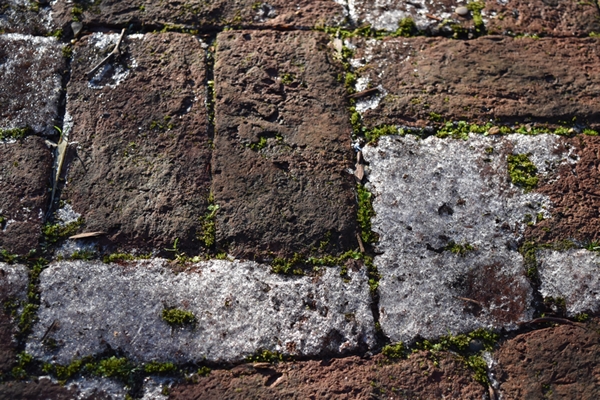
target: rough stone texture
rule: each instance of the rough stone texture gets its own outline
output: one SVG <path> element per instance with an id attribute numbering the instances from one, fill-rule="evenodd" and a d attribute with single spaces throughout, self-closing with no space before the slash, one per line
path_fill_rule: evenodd
<path id="1" fill-rule="evenodd" d="M 54 126 L 58 117 L 58 110 L 62 81 L 62 74 L 65 67 L 65 60 L 62 53 L 63 45 L 54 38 L 48 37 L 37 37 L 18 34 L 5 34 L 0 36 L 0 102 L 0 129 L 22 128 L 29 127 L 39 133 L 50 135 L 56 133 Z"/>
<path id="2" fill-rule="evenodd" d="M 382 137 L 378 146 L 368 146 L 363 149 L 365 160 L 371 164 L 368 173 L 369 187 L 375 196 L 373 230 L 381 236 L 376 249 L 382 253 L 374 259 L 382 276 L 380 283 L 380 321 L 383 331 L 394 341 L 411 341 L 418 335 L 428 338 L 484 327 L 500 327 L 515 328 L 517 322 L 531 318 L 531 288 L 525 276 L 522 257 L 516 250 L 525 226 L 525 220 L 540 213 L 549 217 L 551 205 L 547 197 L 534 193 L 525 193 L 511 183 L 507 170 L 507 154 L 528 154 L 542 176 L 554 172 L 568 154 L 559 138 L 549 135 L 531 136 L 511 135 L 505 138 L 473 136 L 467 141 L 430 137 L 422 141 L 411 137 Z M 448 245 L 471 245 L 474 249 L 462 255 L 450 253 Z"/>
<path id="3" fill-rule="evenodd" d="M 582 136 L 571 138 L 567 143 L 571 146 L 574 157 L 579 158 L 577 163 L 563 164 L 558 171 L 558 179 L 550 179 L 542 180 L 535 192 L 541 193 L 550 198 L 553 204 L 553 218 L 542 221 L 534 226 L 528 227 L 525 235 L 527 239 L 546 243 L 570 239 L 585 244 L 600 242 L 600 194 L 597 189 L 600 182 L 600 137 Z"/>
<path id="4" fill-rule="evenodd" d="M 0 143 L 0 205 L 0 248 L 12 253 L 24 254 L 38 246 L 42 226 L 49 201 L 49 195 L 48 191 L 52 169 L 52 154 L 40 137 L 30 136 L 13 143 Z"/>
<path id="5" fill-rule="evenodd" d="M 201 218 L 207 211 L 210 151 L 207 114 L 205 106 L 205 45 L 193 36 L 173 33 L 138 35 L 124 39 L 124 58 L 108 64 L 90 80 L 85 74 L 113 49 L 118 36 L 96 33 L 80 40 L 75 47 L 71 79 L 68 86 L 67 113 L 64 130 L 69 132 L 69 140 L 77 142 L 77 148 L 72 150 L 62 197 L 85 221 L 85 231 L 105 231 L 109 240 L 122 249 L 156 249 L 171 248 L 175 238 L 179 238 L 179 249 L 191 251 L 200 247 L 195 235 L 201 230 Z"/>
<path id="6" fill-rule="evenodd" d="M 287 277 L 270 273 L 269 267 L 251 262 L 208 261 L 193 265 L 190 269 L 178 274 L 173 273 L 165 260 L 156 259 L 152 261 L 142 261 L 125 266 L 92 262 L 55 262 L 43 271 L 40 278 L 41 302 L 39 319 L 27 344 L 27 351 L 43 359 L 65 364 L 76 358 L 100 353 L 109 348 L 121 350 L 134 361 L 141 362 L 153 360 L 183 363 L 188 361 L 233 362 L 263 350 L 298 356 L 314 356 L 328 354 L 343 354 L 360 350 L 364 351 L 374 344 L 374 324 L 370 308 L 369 290 L 364 272 L 348 272 L 352 281 L 344 282 L 337 268 L 326 268 L 322 275 L 313 277 Z M 164 307 L 173 307 L 193 312 L 197 321 L 195 327 L 172 328 L 161 318 Z M 48 352 L 39 340 L 55 319 L 60 326 L 49 335 L 60 345 L 56 352 Z"/>
<path id="7" fill-rule="evenodd" d="M 570 0 L 489 0 L 480 2 L 486 4 L 482 12 L 483 21 L 489 33 L 496 34 L 534 34 L 548 36 L 581 36 L 600 31 L 599 10 L 593 2 L 577 2 Z M 419 30 L 432 34 L 452 34 L 451 25 L 460 25 L 464 27 L 473 27 L 473 16 L 471 12 L 463 18 L 455 13 L 456 6 L 464 6 L 469 2 L 458 0 L 417 0 L 411 1 L 381 0 L 373 2 L 372 0 L 349 0 L 348 4 L 351 18 L 356 25 L 369 24 L 375 28 L 395 31 L 402 19 L 409 17 L 414 20 Z"/>
<path id="8" fill-rule="evenodd" d="M 457 41 L 440 38 L 395 38 L 387 40 L 360 42 L 353 65 L 360 70 L 359 76 L 375 87 L 380 85 L 387 95 L 375 109 L 364 111 L 363 116 L 366 127 L 372 127 L 381 124 L 423 126 L 431 124 L 431 112 L 440 115 L 442 119 L 486 123 L 493 119 L 500 123 L 532 121 L 545 122 L 570 121 L 575 115 L 579 123 L 587 123 L 596 127 L 600 125 L 600 108 L 596 99 L 600 94 L 600 56 L 597 39 L 563 39 L 545 38 L 537 40 L 525 38 L 517 39 L 490 36 L 468 41 Z"/>
<path id="9" fill-rule="evenodd" d="M 600 398 L 600 341 L 598 321 L 596 320 L 584 326 L 561 326 L 539 330 L 521 335 L 504 343 L 495 355 L 499 366 L 496 373 L 499 383 L 500 392 L 504 399 L 594 399 Z"/>
<path id="10" fill-rule="evenodd" d="M 573 249 L 564 252 L 545 250 L 537 251 L 538 271 L 541 282 L 539 290 L 543 297 L 564 298 L 566 307 L 567 315 L 572 316 L 584 312 L 600 312 L 600 254 L 582 249 L 577 250 Z"/>
<path id="11" fill-rule="evenodd" d="M 75 398 L 82 399 L 91 399 L 95 397 L 77 397 L 76 393 L 56 383 L 52 383 L 49 379 L 38 379 L 26 382 L 24 381 L 16 381 L 0 383 L 0 400 L 12 400 L 16 399 L 27 400 L 37 400 L 41 399 L 54 400 L 70 400 Z"/>
<path id="12" fill-rule="evenodd" d="M 117 0 L 103 0 L 99 1 L 84 1 L 78 2 L 83 11 L 80 18 L 84 24 L 93 26 L 102 25 L 114 26 L 119 25 L 126 26 L 130 24 L 154 26 L 167 25 L 184 25 L 203 30 L 221 29 L 226 26 L 235 27 L 272 27 L 295 28 L 340 24 L 344 18 L 344 7 L 330 0 L 301 0 L 293 2 L 282 0 L 272 0 L 268 2 L 259 2 L 252 0 L 218 0 L 214 1 L 192 0 L 184 3 L 173 0 L 158 2 L 150 0 L 136 0 L 125 2 Z M 59 0 L 53 7 L 55 20 L 61 25 L 71 21 L 74 4 L 65 0 Z"/>
<path id="13" fill-rule="evenodd" d="M 587 36 L 590 32 L 600 32 L 600 15 L 598 7 L 594 2 L 563 0 L 513 0 L 503 1 L 487 0 L 484 11 L 486 28 L 490 34 L 536 34 L 542 36 Z"/>
<path id="14" fill-rule="evenodd" d="M 344 88 L 335 80 L 342 67 L 333 60 L 327 35 L 317 32 L 270 32 L 243 31 L 220 33 L 217 38 L 218 52 L 215 66 L 216 112 L 215 149 L 212 162 L 214 196 L 221 209 L 217 215 L 218 225 L 217 238 L 239 257 L 252 258 L 256 253 L 269 252 L 286 255 L 316 247 L 330 234 L 333 252 L 356 247 L 354 180 L 347 170 L 354 156 L 351 150 L 350 127 L 345 109 Z M 251 148 L 258 145 L 262 137 L 264 148 Z"/>
<path id="15" fill-rule="evenodd" d="M 16 328 L 11 317 L 4 306 L 7 301 L 18 302 L 24 300 L 26 295 L 28 280 L 28 272 L 26 267 L 21 265 L 9 265 L 4 263 L 0 263 L 0 360 L 0 377 L 10 370 L 16 358 L 15 344 L 13 341 L 13 336 L 16 332 Z"/>
<path id="16" fill-rule="evenodd" d="M 391 398 L 398 399 L 481 399 L 485 392 L 484 388 L 472 379 L 472 373 L 453 354 L 441 353 L 437 355 L 439 365 L 435 366 L 433 360 L 427 352 L 417 352 L 406 360 L 391 363 L 380 355 L 370 359 L 351 357 L 340 359 L 287 363 L 273 365 L 266 369 L 256 369 L 250 364 L 241 365 L 231 370 L 215 370 L 207 377 L 199 377 L 197 383 L 180 384 L 171 389 L 169 400 L 204 399 L 385 399 Z"/>
<path id="17" fill-rule="evenodd" d="M 47 1 L 43 1 L 45 5 L 40 4 L 36 1 L 24 0 L 2 0 L 0 3 L 0 33 L 17 33 L 33 35 L 44 35 L 54 30 L 55 28 L 50 10 L 50 7 Z"/>

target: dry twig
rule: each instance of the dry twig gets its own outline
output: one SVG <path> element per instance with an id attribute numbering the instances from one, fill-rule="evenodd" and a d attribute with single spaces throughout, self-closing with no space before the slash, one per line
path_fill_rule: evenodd
<path id="1" fill-rule="evenodd" d="M 93 68 L 88 72 L 87 73 L 88 78 L 92 78 L 95 74 L 100 68 L 114 57 L 120 55 L 120 51 L 119 49 L 126 30 L 127 29 L 123 28 L 120 36 L 114 49 L 102 60 Z"/>

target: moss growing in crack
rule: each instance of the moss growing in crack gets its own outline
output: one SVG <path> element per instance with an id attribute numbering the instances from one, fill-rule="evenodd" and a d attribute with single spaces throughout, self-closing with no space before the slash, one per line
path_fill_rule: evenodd
<path id="1" fill-rule="evenodd" d="M 206 377 L 206 376 L 210 375 L 211 371 L 212 370 L 208 367 L 206 366 L 202 366 L 197 370 L 197 374 L 200 376 Z"/>
<path id="2" fill-rule="evenodd" d="M 129 362 L 126 357 L 120 357 L 113 356 L 109 358 L 101 360 L 94 366 L 87 364 L 86 368 L 90 370 L 93 374 L 109 378 L 118 378 L 126 382 L 134 370 L 134 365 Z"/>
<path id="3" fill-rule="evenodd" d="M 473 20 L 475 31 L 476 36 L 486 35 L 486 28 L 482 16 L 481 11 L 485 8 L 485 4 L 480 1 L 475 1 L 468 4 L 467 3 L 467 7 L 472 13 Z"/>
<path id="4" fill-rule="evenodd" d="M 210 192 L 207 200 L 208 202 L 207 211 L 205 215 L 201 218 L 201 232 L 197 236 L 198 240 L 207 248 L 211 248 L 215 245 L 216 241 L 216 224 L 215 220 L 216 214 L 220 207 L 216 203 L 215 205 L 214 194 Z"/>
<path id="5" fill-rule="evenodd" d="M 365 130 L 363 126 L 362 125 L 362 118 L 360 114 L 353 105 L 349 108 L 350 116 L 350 122 L 352 127 L 353 133 L 354 136 L 358 136 L 362 134 Z"/>
<path id="6" fill-rule="evenodd" d="M 261 136 L 260 138 L 259 136 L 259 141 L 257 142 L 250 143 L 248 146 L 251 150 L 255 151 L 259 151 L 266 147 L 268 143 L 268 141 L 266 137 L 265 136 Z"/>
<path id="7" fill-rule="evenodd" d="M 295 74 L 291 73 L 284 73 L 280 75 L 280 77 L 281 83 L 285 86 L 291 85 L 294 81 L 296 78 Z"/>
<path id="8" fill-rule="evenodd" d="M 178 327 L 191 326 L 195 325 L 196 321 L 196 317 L 192 312 L 175 308 L 165 308 L 162 312 L 162 319 L 168 324 L 173 327 Z"/>
<path id="9" fill-rule="evenodd" d="M 597 136 L 599 135 L 598 131 L 590 129 L 583 129 L 582 133 L 585 135 L 592 136 Z"/>
<path id="10" fill-rule="evenodd" d="M 17 380 L 24 380 L 28 378 L 27 369 L 29 365 L 33 360 L 33 356 L 25 352 L 17 353 L 17 364 L 12 368 L 11 373 L 12 377 Z"/>
<path id="11" fill-rule="evenodd" d="M 468 243 L 464 243 L 460 244 L 450 241 L 444 248 L 445 251 L 449 251 L 454 254 L 465 257 L 464 256 L 468 253 L 473 251 L 477 249 L 472 245 Z"/>
<path id="12" fill-rule="evenodd" d="M 24 128 L 1 129 L 0 130 L 0 141 L 5 140 L 16 140 L 23 139 L 24 137 L 32 132 L 30 128 L 26 127 Z"/>
<path id="13" fill-rule="evenodd" d="M 113 254 L 106 255 L 104 256 L 102 261 L 105 263 L 113 263 L 117 262 L 130 261 L 135 259 L 135 256 L 125 253 L 111 253 Z"/>
<path id="14" fill-rule="evenodd" d="M 276 363 L 286 361 L 290 358 L 284 357 L 281 353 L 269 351 L 270 350 L 262 350 L 251 356 L 246 357 L 246 362 L 259 362 Z"/>
<path id="15" fill-rule="evenodd" d="M 344 85 L 348 93 L 351 94 L 355 92 L 355 85 L 357 81 L 357 79 L 356 75 L 352 72 L 346 72 L 344 80 Z"/>
<path id="16" fill-rule="evenodd" d="M 144 365 L 144 372 L 151 374 L 172 374 L 176 372 L 177 368 L 174 363 L 170 362 L 166 362 L 162 363 L 160 362 L 152 361 Z"/>
<path id="17" fill-rule="evenodd" d="M 79 218 L 78 220 L 65 225 L 47 223 L 42 226 L 42 231 L 43 239 L 46 244 L 55 244 L 64 239 L 75 234 L 79 228 L 83 225 L 84 222 L 82 218 Z"/>
<path id="18" fill-rule="evenodd" d="M 399 21 L 397 30 L 390 36 L 397 37 L 410 37 L 416 35 L 418 31 L 417 27 L 414 21 L 411 17 L 406 17 Z"/>
<path id="19" fill-rule="evenodd" d="M 367 140 L 369 144 L 377 143 L 380 137 L 384 136 L 397 135 L 403 136 L 405 133 L 403 129 L 399 129 L 395 126 L 391 125 L 381 125 L 370 130 L 366 130 L 364 135 Z"/>
<path id="20" fill-rule="evenodd" d="M 10 253 L 8 250 L 4 249 L 0 249 L 0 261 L 10 264 L 15 263 L 18 259 L 18 255 Z"/>
<path id="21" fill-rule="evenodd" d="M 469 133 L 482 134 L 487 133 L 492 126 L 492 124 L 490 123 L 483 125 L 474 124 L 470 124 L 465 121 L 460 121 L 456 122 L 447 122 L 438 129 L 436 136 L 440 138 L 450 138 L 467 140 L 469 136 Z"/>
<path id="22" fill-rule="evenodd" d="M 393 345 L 388 345 L 384 346 L 382 350 L 382 354 L 386 357 L 390 359 L 394 359 L 395 360 L 405 358 L 407 354 L 407 349 L 401 341 Z"/>
<path id="23" fill-rule="evenodd" d="M 273 260 L 271 264 L 271 271 L 276 274 L 293 275 L 304 275 L 305 273 L 303 269 L 301 268 L 301 264 L 305 261 L 303 256 L 299 253 L 295 253 L 292 258 L 288 258 L 278 257 Z"/>
<path id="24" fill-rule="evenodd" d="M 486 387 L 490 385 L 489 379 L 487 373 L 487 363 L 484 358 L 480 355 L 471 355 L 466 358 L 465 362 L 468 367 L 473 371 L 473 378 L 482 385 Z"/>
<path id="25" fill-rule="evenodd" d="M 357 184 L 357 198 L 358 202 L 357 221 L 361 231 L 361 238 L 364 243 L 371 244 L 378 242 L 378 235 L 371 231 L 371 220 L 375 215 L 372 203 L 372 193 L 367 190 L 363 185 Z"/>
<path id="26" fill-rule="evenodd" d="M 538 185 L 537 168 L 530 160 L 528 154 L 517 154 L 515 155 L 508 155 L 507 161 L 508 163 L 508 172 L 512 183 L 523 188 L 525 192 L 529 192 Z"/>

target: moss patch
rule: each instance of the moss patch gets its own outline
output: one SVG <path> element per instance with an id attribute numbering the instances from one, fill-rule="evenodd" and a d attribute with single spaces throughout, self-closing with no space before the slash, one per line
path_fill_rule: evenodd
<path id="1" fill-rule="evenodd" d="M 165 308 L 162 312 L 162 319 L 168 324 L 173 327 L 178 327 L 191 326 L 195 325 L 196 321 L 196 317 L 192 312 L 175 308 Z"/>
<path id="2" fill-rule="evenodd" d="M 378 235 L 371 230 L 371 220 L 375 215 L 372 203 L 372 193 L 367 190 L 363 185 L 357 184 L 357 194 L 358 204 L 357 221 L 361 230 L 361 238 L 364 243 L 371 244 L 378 242 Z"/>
<path id="3" fill-rule="evenodd" d="M 0 141 L 5 140 L 17 140 L 22 139 L 27 135 L 32 133 L 32 130 L 28 127 L 23 128 L 3 129 L 0 129 Z"/>
<path id="4" fill-rule="evenodd" d="M 512 183 L 523 188 L 525 192 L 529 192 L 537 186 L 539 180 L 537 176 L 537 167 L 532 163 L 527 154 L 517 154 L 515 155 L 508 155 L 507 161 L 508 163 L 508 172 Z"/>

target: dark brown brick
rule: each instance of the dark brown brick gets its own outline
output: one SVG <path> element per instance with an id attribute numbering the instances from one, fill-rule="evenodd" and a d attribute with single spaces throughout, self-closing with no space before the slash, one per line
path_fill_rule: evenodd
<path id="1" fill-rule="evenodd" d="M 3 0 L 0 3 L 0 33 L 17 33 L 33 35 L 45 35 L 54 31 L 58 28 L 53 24 L 50 5 L 48 0 L 39 2 L 35 1 Z"/>
<path id="2" fill-rule="evenodd" d="M 162 249 L 171 245 L 175 238 L 180 238 L 180 249 L 193 250 L 200 246 L 195 236 L 201 228 L 200 218 L 207 212 L 210 150 L 206 107 L 205 70 L 205 51 L 197 37 L 179 34 L 150 34 L 124 41 L 125 56 L 110 63 L 90 82 L 85 73 L 115 46 L 101 41 L 106 39 L 101 33 L 82 39 L 75 48 L 71 79 L 69 83 L 67 111 L 72 118 L 73 125 L 69 140 L 78 142 L 76 150 L 71 152 L 66 185 L 61 196 L 85 221 L 84 231 L 106 231 L 108 239 L 123 249 Z"/>
<path id="3" fill-rule="evenodd" d="M 79 9 L 83 11 L 77 18 L 87 25 L 119 25 L 138 24 L 156 27 L 166 25 L 184 25 L 194 29 L 208 30 L 219 29 L 225 26 L 238 27 L 263 26 L 294 27 L 311 27 L 325 24 L 329 25 L 341 23 L 344 18 L 344 11 L 342 6 L 330 0 L 302 0 L 291 2 L 284 0 L 275 0 L 267 2 L 258 2 L 254 0 L 218 0 L 214 1 L 194 0 L 184 2 L 169 0 L 160 2 L 139 0 L 128 1 L 112 0 L 103 0 L 92 3 L 78 2 Z M 60 26 L 71 21 L 75 4 L 64 0 L 59 0 L 54 7 L 55 18 Z"/>
<path id="4" fill-rule="evenodd" d="M 243 31 L 220 33 L 217 39 L 218 51 L 215 69 L 216 93 L 216 129 L 213 162 L 213 190 L 220 209 L 218 216 L 218 238 L 237 254 L 246 257 L 270 251 L 279 254 L 310 251 L 331 234 L 331 244 L 336 251 L 356 246 L 355 229 L 355 203 L 352 177 L 347 171 L 353 157 L 350 139 L 350 130 L 343 89 L 336 79 L 342 68 L 332 57 L 327 35 L 316 32 L 268 32 Z"/>
<path id="5" fill-rule="evenodd" d="M 363 116 L 367 127 L 383 124 L 423 126 L 431 123 L 432 112 L 446 119 L 485 123 L 493 119 L 499 122 L 521 122 L 525 121 L 556 122 L 577 117 L 577 122 L 596 126 L 600 125 L 600 103 L 596 100 L 600 94 L 600 56 L 598 39 L 515 39 L 489 36 L 470 41 L 458 41 L 441 38 L 398 38 L 377 42 L 357 51 L 356 58 L 363 58 L 364 66 L 358 70 L 358 75 L 369 79 L 372 86 L 381 85 L 388 93 L 376 109 L 366 111 Z"/>
<path id="6" fill-rule="evenodd" d="M 26 295 L 28 280 L 28 271 L 26 267 L 21 265 L 10 265 L 0 262 L 0 381 L 7 377 L 11 377 L 10 372 L 16 361 L 17 344 L 13 337 L 17 332 L 17 325 L 14 317 L 19 307 L 25 299 Z M 0 386 L 0 398 L 2 390 Z"/>
<path id="7" fill-rule="evenodd" d="M 31 136 L 13 143 L 0 143 L 0 190 L 2 201 L 0 205 L 0 248 L 12 253 L 24 254 L 38 246 L 41 231 L 41 225 L 44 220 L 49 200 L 49 190 L 52 171 L 52 155 L 42 139 L 36 136 Z"/>

